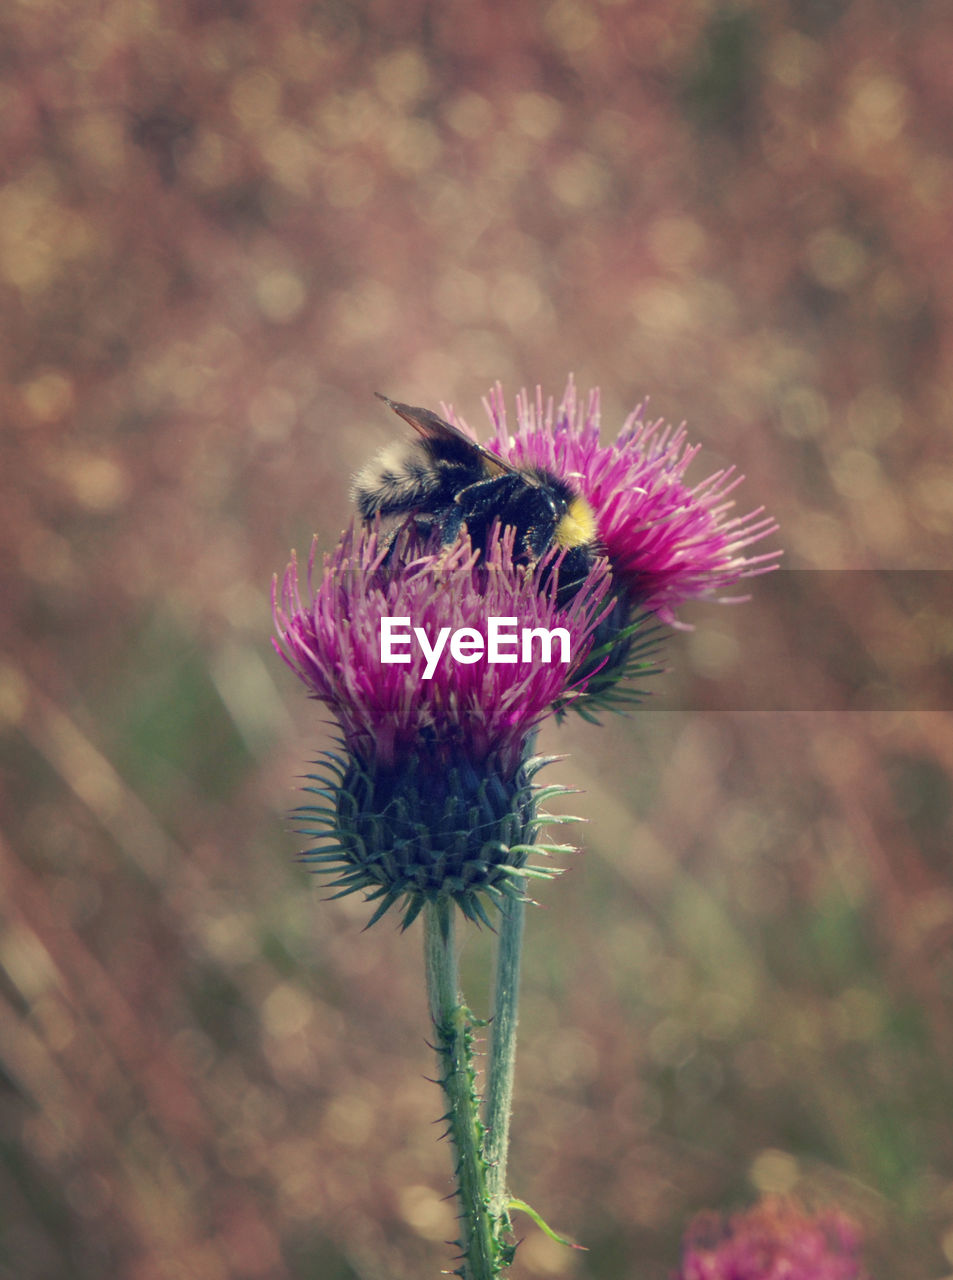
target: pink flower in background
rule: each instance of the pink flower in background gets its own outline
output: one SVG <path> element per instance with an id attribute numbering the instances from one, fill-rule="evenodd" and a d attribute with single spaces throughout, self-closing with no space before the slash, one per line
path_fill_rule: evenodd
<path id="1" fill-rule="evenodd" d="M 787 1200 L 768 1199 L 749 1211 L 734 1215 L 727 1223 L 718 1214 L 704 1213 L 694 1220 L 684 1241 L 682 1263 L 672 1280 L 868 1280 L 860 1259 L 861 1237 L 856 1224 L 834 1209 L 812 1215 Z"/>

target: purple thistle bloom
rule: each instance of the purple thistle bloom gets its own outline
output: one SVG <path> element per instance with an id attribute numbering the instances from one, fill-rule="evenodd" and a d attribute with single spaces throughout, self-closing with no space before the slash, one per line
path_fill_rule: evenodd
<path id="1" fill-rule="evenodd" d="M 292 561 L 274 601 L 277 651 L 315 697 L 327 705 L 340 725 L 344 754 L 328 753 L 312 791 L 322 802 L 298 810 L 306 832 L 331 843 L 303 854 L 305 860 L 340 877 L 332 883 L 344 893 L 360 890 L 381 901 L 373 920 L 404 896 L 407 925 L 427 899 L 449 893 L 470 917 L 487 920 L 479 896 L 498 902 L 502 893 L 517 893 L 513 876 L 553 873 L 526 865 L 528 853 L 558 848 L 535 843 L 540 824 L 534 775 L 545 761 L 530 754 L 535 729 L 554 707 L 584 692 L 580 674 L 605 607 L 610 576 L 604 561 L 594 564 L 581 591 L 567 604 L 557 606 L 552 554 L 530 569 L 513 564 L 513 534 L 496 530 L 484 555 L 472 549 L 465 535 L 449 548 L 426 546 L 408 530 L 392 545 L 379 544 L 376 534 L 347 532 L 334 552 L 325 558 L 323 579 L 316 584 L 313 552 L 308 569 L 309 600 L 302 602 L 297 563 Z M 570 641 L 571 662 L 542 661 L 537 648 L 532 661 L 456 663 L 445 653 L 427 679 L 423 652 L 411 650 L 409 663 L 382 661 L 381 618 L 405 618 L 434 638 L 441 628 L 470 628 L 485 634 L 488 618 L 516 619 L 521 628 L 566 628 Z"/>
<path id="2" fill-rule="evenodd" d="M 682 1265 L 672 1280 L 866 1280 L 867 1274 L 860 1260 L 861 1236 L 855 1224 L 835 1209 L 812 1215 L 786 1200 L 768 1199 L 749 1211 L 734 1215 L 727 1225 L 718 1213 L 699 1214 L 690 1227 L 684 1242 Z"/>
<path id="3" fill-rule="evenodd" d="M 644 420 L 642 404 L 628 416 L 616 440 L 604 445 L 599 438 L 599 389 L 592 390 L 583 408 L 571 377 L 558 410 L 551 397 L 545 404 L 540 388 L 533 404 L 524 391 L 517 399 L 517 432 L 509 436 L 503 392 L 498 383 L 485 403 L 496 432 L 486 447 L 518 467 L 541 467 L 573 481 L 593 509 L 600 540 L 631 607 L 650 611 L 672 625 L 677 607 L 687 599 L 711 594 L 775 567 L 779 551 L 749 557 L 742 552 L 775 531 L 778 525 L 759 508 L 739 517 L 730 515 L 734 502 L 730 495 L 743 479 L 728 467 L 689 487 L 683 476 L 701 447 L 688 445 L 685 428 Z"/>
<path id="4" fill-rule="evenodd" d="M 517 435 L 507 434 L 502 392 L 497 386 L 487 405 L 498 434 L 486 451 L 472 450 L 432 413 L 387 401 L 425 439 L 400 462 L 386 456 L 380 477 L 357 485 L 365 518 L 397 517 L 397 527 L 382 537 L 377 525 L 345 534 L 315 585 L 313 552 L 308 571 L 309 602 L 302 601 L 296 562 L 290 565 L 274 601 L 278 652 L 317 698 L 328 706 L 340 726 L 344 754 L 327 753 L 312 790 L 322 801 L 298 811 L 307 831 L 331 846 L 309 850 L 303 857 L 331 873 L 342 894 L 361 889 L 380 902 L 374 920 L 403 895 L 408 924 L 426 900 L 450 893 L 470 917 L 485 919 L 480 894 L 497 901 L 534 870 L 525 864 L 538 833 L 536 772 L 543 762 L 530 758 L 530 744 L 541 719 L 571 707 L 593 720 L 593 708 L 639 698 L 618 687 L 627 676 L 653 674 L 660 620 L 674 623 L 674 609 L 688 597 L 706 595 L 775 566 L 777 552 L 749 558 L 742 551 L 777 527 L 759 512 L 729 518 L 737 478 L 723 470 L 690 489 L 682 477 L 698 450 L 685 444 L 685 433 L 631 414 L 614 444 L 599 444 L 598 391 L 580 410 L 571 378 L 560 408 L 519 397 Z M 466 630 L 482 635 L 493 617 L 531 631 L 563 628 L 570 638 L 572 664 L 537 661 L 427 661 L 422 647 L 386 663 L 382 649 L 383 618 L 392 618 L 430 638 Z M 493 453 L 531 476 L 493 477 Z M 552 541 L 562 544 L 543 554 L 546 499 L 556 520 Z M 541 488 L 532 472 L 547 472 L 554 492 Z M 499 500 L 508 525 L 503 530 L 492 498 Z"/>
<path id="5" fill-rule="evenodd" d="M 314 697 L 326 703 L 340 723 L 348 750 L 391 767 L 425 739 L 432 754 L 464 745 L 474 765 L 493 757 L 506 772 L 516 768 L 525 740 L 558 700 L 571 698 L 611 581 L 605 563 L 596 564 L 572 602 L 557 608 L 554 583 L 543 585 L 553 554 L 528 571 L 512 563 L 512 532 L 492 537 L 488 555 L 482 559 L 463 536 L 452 548 L 427 554 L 419 545 L 396 556 L 371 533 L 361 536 L 349 531 L 325 562 L 323 581 L 315 587 L 313 550 L 308 569 L 309 604 L 302 604 L 296 560 L 289 565 L 275 603 L 276 649 Z M 383 663 L 381 655 L 381 617 L 408 617 L 432 637 L 443 627 L 485 630 L 489 617 L 517 617 L 520 628 L 566 628 L 570 634 L 571 665 L 543 661 L 455 664 L 445 656 L 429 680 L 424 678 L 425 659 L 420 649 L 412 650 L 409 664 Z"/>

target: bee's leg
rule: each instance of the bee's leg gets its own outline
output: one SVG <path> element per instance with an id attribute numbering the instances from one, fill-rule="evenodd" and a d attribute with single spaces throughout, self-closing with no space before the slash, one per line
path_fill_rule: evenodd
<path id="1" fill-rule="evenodd" d="M 455 542 L 459 534 L 464 519 L 463 512 L 460 506 L 454 503 L 446 512 L 439 521 L 441 532 L 443 545 L 449 545 Z"/>
<path id="2" fill-rule="evenodd" d="M 581 589 L 593 565 L 593 558 L 588 546 L 570 548 L 565 554 L 560 565 L 558 599 L 560 603 L 566 603 Z"/>

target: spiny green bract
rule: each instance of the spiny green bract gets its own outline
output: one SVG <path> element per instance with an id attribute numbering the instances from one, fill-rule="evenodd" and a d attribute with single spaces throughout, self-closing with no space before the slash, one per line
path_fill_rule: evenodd
<path id="1" fill-rule="evenodd" d="M 539 841 L 541 827 L 576 819 L 539 813 L 540 804 L 569 790 L 560 786 L 539 787 L 534 777 L 553 757 L 529 756 L 508 780 L 488 762 L 476 769 L 461 751 L 449 756 L 416 754 L 396 767 L 366 766 L 352 755 L 326 751 L 304 789 L 316 799 L 294 811 L 301 832 L 317 842 L 299 856 L 313 871 L 328 877 L 335 898 L 359 891 L 377 905 L 368 928 L 397 903 L 406 929 L 427 902 L 449 895 L 469 919 L 492 926 L 485 904 L 500 906 L 506 897 L 523 898 L 525 878 L 551 878 L 560 869 L 529 863 L 530 855 L 565 855 L 574 847 Z"/>

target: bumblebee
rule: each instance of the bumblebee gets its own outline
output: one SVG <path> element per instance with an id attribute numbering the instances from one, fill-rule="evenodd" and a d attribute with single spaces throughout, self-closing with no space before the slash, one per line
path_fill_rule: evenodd
<path id="1" fill-rule="evenodd" d="M 464 524 L 474 546 L 485 547 L 495 520 L 515 530 L 515 554 L 521 562 L 533 564 L 554 546 L 565 551 L 560 568 L 559 600 L 566 602 L 579 590 L 600 550 L 595 516 L 589 503 L 565 480 L 543 469 L 517 468 L 469 438 L 461 430 L 430 411 L 379 397 L 418 433 L 419 438 L 388 447 L 355 477 L 352 496 L 365 523 L 377 517 L 408 517 L 424 535 L 439 529 L 443 543 L 453 543 Z"/>

